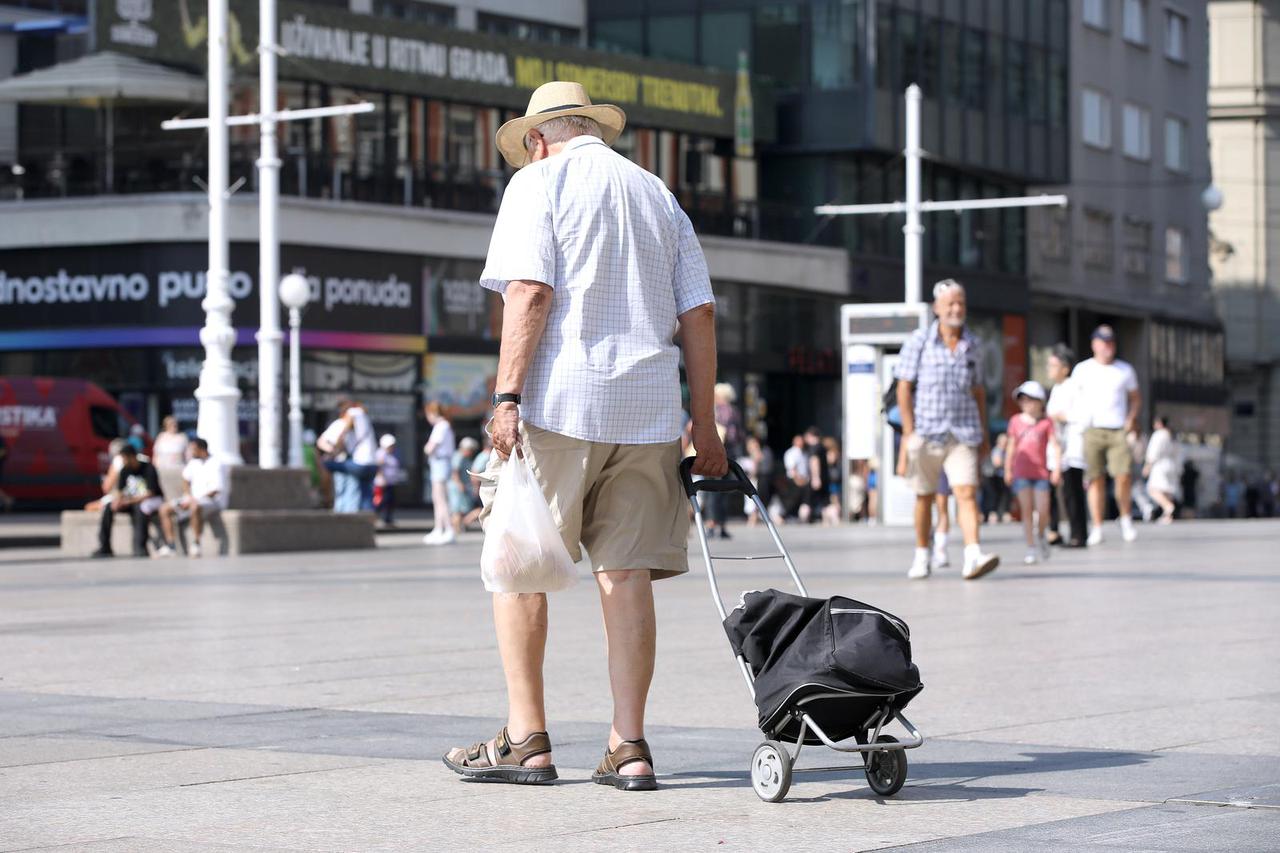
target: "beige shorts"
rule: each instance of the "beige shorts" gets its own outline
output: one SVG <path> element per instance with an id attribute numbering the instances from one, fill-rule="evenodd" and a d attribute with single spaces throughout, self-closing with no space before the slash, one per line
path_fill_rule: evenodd
<path id="1" fill-rule="evenodd" d="M 522 449 L 544 493 L 569 555 L 576 561 L 582 558 L 581 547 L 586 546 L 593 572 L 639 569 L 650 569 L 654 580 L 688 572 L 687 544 L 689 525 L 686 499 L 679 482 L 677 467 L 680 460 L 679 441 L 659 444 L 616 444 L 592 442 L 555 433 L 521 422 Z M 481 479 L 482 522 L 487 518 L 503 463 L 494 453 Z"/>
<path id="2" fill-rule="evenodd" d="M 1106 474 L 1113 478 L 1130 476 L 1132 472 L 1133 456 L 1124 430 L 1091 427 L 1084 431 L 1084 457 L 1086 464 L 1086 479 L 1091 480 L 1100 479 Z"/>
<path id="3" fill-rule="evenodd" d="M 951 488 L 978 485 L 978 448 L 963 444 L 950 437 L 944 442 L 926 441 L 919 433 L 914 433 L 907 439 L 908 461 L 908 479 L 917 495 L 932 495 L 938 492 L 941 474 L 945 470 Z"/>

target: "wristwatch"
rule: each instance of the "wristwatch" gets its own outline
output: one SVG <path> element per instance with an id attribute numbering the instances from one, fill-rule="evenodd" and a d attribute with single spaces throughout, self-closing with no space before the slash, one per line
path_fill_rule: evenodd
<path id="1" fill-rule="evenodd" d="M 496 408 L 499 404 L 507 402 L 514 403 L 519 406 L 521 402 L 521 396 L 517 393 L 503 392 L 501 393 L 494 393 L 491 400 L 492 406 Z"/>

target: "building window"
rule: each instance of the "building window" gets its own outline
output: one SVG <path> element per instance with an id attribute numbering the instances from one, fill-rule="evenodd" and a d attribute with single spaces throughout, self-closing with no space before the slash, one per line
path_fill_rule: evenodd
<path id="1" fill-rule="evenodd" d="M 1170 59 L 1182 62 L 1186 62 L 1186 42 L 1187 20 L 1186 16 L 1172 10 L 1166 10 L 1165 17 L 1166 26 L 1165 31 L 1165 56 Z"/>
<path id="2" fill-rule="evenodd" d="M 1147 277 L 1150 272 L 1150 223 L 1126 216 L 1123 228 L 1123 258 L 1122 265 L 1124 272 L 1136 276 Z"/>
<path id="3" fill-rule="evenodd" d="M 1082 17 L 1085 24 L 1105 31 L 1109 30 L 1108 0 L 1082 0 Z"/>
<path id="4" fill-rule="evenodd" d="M 651 57 L 686 63 L 694 63 L 696 58 L 695 24 L 693 15 L 654 15 L 647 18 L 648 53 Z"/>
<path id="5" fill-rule="evenodd" d="M 745 11 L 728 12 L 709 12 L 702 15 L 700 23 L 700 64 L 730 71 L 737 71 L 739 52 L 745 51 L 750 54 L 752 29 L 750 13 Z"/>
<path id="6" fill-rule="evenodd" d="M 1131 158 L 1146 161 L 1150 159 L 1150 110 L 1131 104 L 1125 104 L 1123 112 L 1123 150 L 1125 155 Z"/>
<path id="7" fill-rule="evenodd" d="M 858 77 L 858 67 L 861 57 L 858 43 L 859 23 L 862 12 L 862 0 L 821 0 L 812 7 L 811 37 L 813 86 L 818 89 L 839 89 L 852 87 Z M 724 38 L 720 33 L 713 38 Z"/>
<path id="8" fill-rule="evenodd" d="M 1166 280 L 1172 283 L 1185 284 L 1188 280 L 1188 270 L 1187 243 L 1185 233 L 1181 228 L 1168 226 L 1165 233 L 1165 246 Z"/>
<path id="9" fill-rule="evenodd" d="M 799 88 L 806 83 L 807 58 L 803 50 L 804 40 L 803 10 L 801 4 L 794 3 L 764 5 L 757 9 L 754 35 L 755 47 L 753 51 L 754 71 L 764 77 L 769 78 L 782 88 Z"/>
<path id="10" fill-rule="evenodd" d="M 598 20 L 592 24 L 592 46 L 598 50 L 639 54 L 643 53 L 644 45 L 643 19 L 635 18 L 620 19 Z"/>
<path id="11" fill-rule="evenodd" d="M 481 32 L 525 40 L 556 44 L 577 45 L 579 41 L 579 31 L 574 28 L 482 12 L 477 12 L 477 29 Z"/>
<path id="12" fill-rule="evenodd" d="M 1136 45 L 1146 46 L 1147 42 L 1146 25 L 1147 4 L 1145 0 L 1124 0 L 1123 11 L 1123 36 L 1125 40 Z"/>
<path id="13" fill-rule="evenodd" d="M 1066 208 L 1058 207 L 1036 208 L 1040 225 L 1040 251 L 1042 258 L 1049 260 L 1066 260 L 1068 256 L 1070 215 Z"/>
<path id="14" fill-rule="evenodd" d="M 1187 147 L 1187 139 L 1188 127 L 1186 121 L 1173 117 L 1166 117 L 1164 126 L 1165 164 L 1168 169 L 1179 172 L 1186 172 L 1188 168 Z"/>
<path id="15" fill-rule="evenodd" d="M 1007 42 L 1005 78 L 1006 82 L 1006 113 L 1013 116 L 1025 116 L 1027 109 L 1027 82 L 1026 77 L 1027 63 L 1025 43 L 1018 41 Z"/>
<path id="16" fill-rule="evenodd" d="M 967 107 L 974 109 L 983 109 L 986 97 L 985 92 L 986 78 L 984 74 L 986 45 L 986 33 L 976 29 L 965 29 L 963 41 L 963 76 L 964 102 Z"/>
<path id="17" fill-rule="evenodd" d="M 1101 92 L 1085 87 L 1082 94 L 1082 126 L 1083 142 L 1101 148 L 1111 148 L 1111 102 L 1109 97 Z"/>
<path id="18" fill-rule="evenodd" d="M 1108 212 L 1086 209 L 1084 213 L 1085 221 L 1085 231 L 1084 262 L 1086 266 L 1102 269 L 1112 269 L 1113 249 L 1112 216 Z"/>

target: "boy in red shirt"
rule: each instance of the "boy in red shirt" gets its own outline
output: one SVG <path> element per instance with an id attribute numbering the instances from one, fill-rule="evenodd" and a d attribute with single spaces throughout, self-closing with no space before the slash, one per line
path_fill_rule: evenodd
<path id="1" fill-rule="evenodd" d="M 1028 549 L 1024 562 L 1029 565 L 1048 560 L 1050 553 L 1045 533 L 1050 513 L 1051 488 L 1060 481 L 1060 470 L 1050 471 L 1048 464 L 1050 444 L 1055 448 L 1054 459 L 1061 460 L 1062 452 L 1053 423 L 1045 414 L 1047 394 L 1042 385 L 1035 381 L 1026 381 L 1013 392 L 1021 412 L 1010 419 L 1008 426 L 1009 446 L 1005 477 L 1018 501 Z"/>

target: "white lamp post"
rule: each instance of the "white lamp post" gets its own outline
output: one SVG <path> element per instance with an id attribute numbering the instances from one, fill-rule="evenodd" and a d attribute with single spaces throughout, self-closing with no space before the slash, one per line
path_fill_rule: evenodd
<path id="1" fill-rule="evenodd" d="M 288 465 L 295 468 L 303 466 L 302 443 L 301 380 L 299 331 L 302 311 L 310 299 L 310 287 L 306 278 L 295 273 L 284 277 L 279 284 L 280 299 L 289 310 L 289 342 L 290 354 L 289 387 L 289 436 Z"/>

